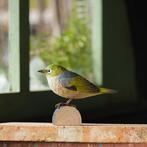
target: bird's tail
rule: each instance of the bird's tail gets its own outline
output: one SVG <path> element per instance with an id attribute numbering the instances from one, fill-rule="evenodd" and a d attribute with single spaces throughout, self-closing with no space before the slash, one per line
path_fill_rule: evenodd
<path id="1" fill-rule="evenodd" d="M 112 94 L 117 93 L 117 91 L 112 89 L 103 88 L 99 88 L 100 92 L 100 94 Z"/>

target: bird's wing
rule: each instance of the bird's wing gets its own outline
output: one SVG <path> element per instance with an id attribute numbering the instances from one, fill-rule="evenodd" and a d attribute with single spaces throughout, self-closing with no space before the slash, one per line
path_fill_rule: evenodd
<path id="1" fill-rule="evenodd" d="M 68 89 L 73 91 L 77 91 L 87 93 L 98 93 L 99 91 L 98 87 L 97 87 L 93 84 L 81 76 L 75 73 L 71 72 L 68 71 L 68 72 L 63 73 L 59 78 L 59 80 L 62 85 L 63 86 Z"/>

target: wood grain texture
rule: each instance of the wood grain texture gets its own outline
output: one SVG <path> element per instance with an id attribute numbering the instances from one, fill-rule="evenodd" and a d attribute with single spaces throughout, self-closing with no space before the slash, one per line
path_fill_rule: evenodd
<path id="1" fill-rule="evenodd" d="M 50 123 L 1 123 L 0 126 L 0 141 L 19 141 L 28 142 L 26 141 L 35 142 L 66 142 L 71 143 L 69 142 L 78 143 L 129 143 L 147 143 L 147 125 L 125 124 L 83 124 L 80 126 L 57 126 Z"/>

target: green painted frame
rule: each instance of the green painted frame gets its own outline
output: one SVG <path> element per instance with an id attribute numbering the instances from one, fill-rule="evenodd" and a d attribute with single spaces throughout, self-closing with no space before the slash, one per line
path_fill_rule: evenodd
<path id="1" fill-rule="evenodd" d="M 102 29 L 103 31 L 102 26 L 102 0 L 93 0 L 91 1 L 92 7 L 92 51 L 93 55 L 92 53 L 93 61 L 93 70 L 96 83 L 99 83 L 97 84 L 102 85 L 103 83 L 103 66 L 102 68 L 103 63 L 102 54 L 103 56 L 102 50 L 103 46 L 102 45 L 102 32 L 103 34 Z M 96 67 L 98 68 L 95 68 Z"/>

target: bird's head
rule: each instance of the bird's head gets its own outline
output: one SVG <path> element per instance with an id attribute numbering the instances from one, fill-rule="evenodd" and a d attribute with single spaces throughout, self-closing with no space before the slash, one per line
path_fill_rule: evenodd
<path id="1" fill-rule="evenodd" d="M 50 65 L 45 68 L 38 71 L 39 72 L 43 73 L 47 76 L 45 77 L 50 77 L 48 78 L 53 77 L 54 77 L 59 75 L 63 73 L 63 72 L 67 70 L 63 67 L 55 64 L 52 64 Z"/>

